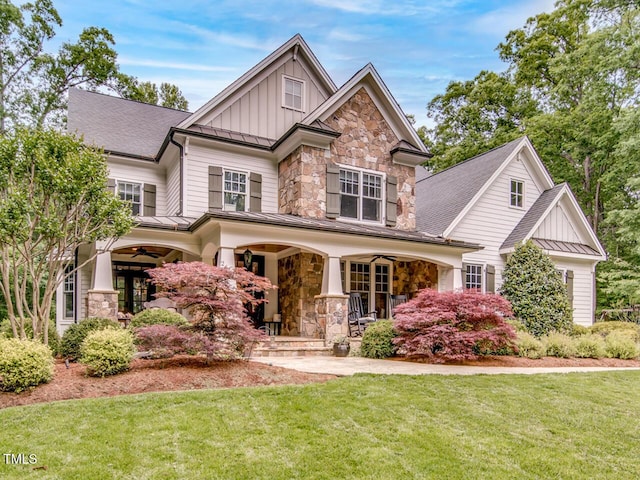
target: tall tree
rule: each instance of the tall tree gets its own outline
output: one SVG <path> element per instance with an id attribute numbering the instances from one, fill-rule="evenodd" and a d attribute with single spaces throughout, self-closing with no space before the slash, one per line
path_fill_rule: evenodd
<path id="1" fill-rule="evenodd" d="M 137 78 L 121 74 L 118 77 L 116 89 L 119 94 L 124 98 L 137 101 L 185 111 L 188 110 L 188 102 L 180 90 L 176 85 L 170 84 L 165 82 L 161 83 L 159 89 L 156 84 L 148 81 L 139 81 Z"/>
<path id="2" fill-rule="evenodd" d="M 49 130 L 29 130 L 17 129 L 0 137 L 0 291 L 6 302 L 8 316 L 15 336 L 25 338 L 25 323 L 32 322 L 34 339 L 42 336 L 46 344 L 52 303 L 56 290 L 66 277 L 96 258 L 97 250 L 84 262 L 73 269 L 65 271 L 78 247 L 100 241 L 110 242 L 130 231 L 134 223 L 130 207 L 106 189 L 107 167 L 102 153 L 84 145 L 78 139 Z"/>

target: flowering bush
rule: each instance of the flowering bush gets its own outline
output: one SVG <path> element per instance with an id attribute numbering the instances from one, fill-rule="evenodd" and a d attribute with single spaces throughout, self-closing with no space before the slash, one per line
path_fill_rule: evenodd
<path id="1" fill-rule="evenodd" d="M 516 337 L 514 328 L 505 321 L 505 317 L 512 316 L 512 311 L 509 302 L 499 295 L 478 293 L 473 291 L 455 292 L 438 292 L 427 288 L 419 292 L 415 298 L 398 306 L 395 311 L 395 329 L 398 335 L 394 341 L 400 351 L 410 357 L 422 357 L 437 361 L 473 359 L 478 357 L 478 351 L 495 351 L 511 346 Z"/>
<path id="2" fill-rule="evenodd" d="M 248 315 L 247 308 L 254 308 L 267 300 L 256 298 L 255 294 L 275 287 L 268 279 L 256 275 L 242 268 L 217 267 L 198 262 L 166 264 L 161 267 L 147 271 L 160 291 L 155 297 L 168 297 L 179 307 L 190 311 L 193 331 L 205 335 L 194 337 L 192 341 L 207 354 L 209 359 L 234 359 L 242 356 L 249 343 L 267 338 L 264 333 L 254 328 Z"/>

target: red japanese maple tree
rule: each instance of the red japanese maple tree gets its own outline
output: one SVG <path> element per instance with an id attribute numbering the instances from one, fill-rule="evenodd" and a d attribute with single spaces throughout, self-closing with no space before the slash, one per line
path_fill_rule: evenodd
<path id="1" fill-rule="evenodd" d="M 256 297 L 256 293 L 275 288 L 267 278 L 258 276 L 242 268 L 219 267 L 197 262 L 164 264 L 166 265 L 148 271 L 152 282 L 159 288 L 156 297 L 168 297 L 179 307 L 188 310 L 192 318 L 192 329 L 200 334 L 205 334 L 208 340 L 205 344 L 208 355 L 219 359 L 235 358 L 242 353 L 247 344 L 264 338 L 264 333 L 254 328 L 246 308 L 254 308 L 267 300 Z"/>
<path id="2" fill-rule="evenodd" d="M 482 353 L 495 351 L 511 346 L 515 336 L 515 329 L 504 320 L 512 315 L 511 305 L 507 300 L 497 294 L 484 294 L 474 291 L 452 292 L 440 292 L 430 289 L 424 289 L 419 292 L 415 298 L 398 306 L 394 311 L 395 323 L 394 327 L 398 335 L 394 341 L 407 357 L 426 358 L 436 362 L 455 360 L 475 359 Z"/>

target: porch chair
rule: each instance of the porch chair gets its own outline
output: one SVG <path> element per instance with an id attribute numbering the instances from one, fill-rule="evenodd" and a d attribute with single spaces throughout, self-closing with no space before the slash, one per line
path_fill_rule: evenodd
<path id="1" fill-rule="evenodd" d="M 403 294 L 400 294 L 396 295 L 390 295 L 390 306 L 391 318 L 395 318 L 393 316 L 394 309 L 399 305 L 406 302 L 407 300 L 407 295 Z"/>
<path id="2" fill-rule="evenodd" d="M 364 332 L 369 323 L 377 321 L 377 316 L 376 312 L 365 312 L 362 300 L 360 293 L 349 293 L 349 307 L 348 320 L 349 336 L 361 336 Z"/>

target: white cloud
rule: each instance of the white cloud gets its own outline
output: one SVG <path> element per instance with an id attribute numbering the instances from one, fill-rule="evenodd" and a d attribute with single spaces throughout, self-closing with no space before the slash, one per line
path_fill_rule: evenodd
<path id="1" fill-rule="evenodd" d="M 338 10 L 350 13 L 354 13 L 371 15 L 398 16 L 429 15 L 430 16 L 451 8 L 460 3 L 461 0 L 438 0 L 434 1 L 410 0 L 397 0 L 394 2 L 390 2 L 382 0 L 306 0 L 315 5 Z"/>
<path id="2" fill-rule="evenodd" d="M 368 37 L 364 35 L 353 32 L 337 29 L 332 29 L 329 33 L 327 38 L 331 40 L 343 41 L 352 42 L 357 42 L 366 41 Z"/>
<path id="3" fill-rule="evenodd" d="M 232 34 L 224 32 L 216 32 L 193 25 L 183 25 L 184 28 L 197 35 L 205 42 L 211 42 L 243 48 L 262 51 L 270 52 L 276 49 L 281 44 L 272 41 L 268 41 L 248 35 L 240 34 Z"/>
<path id="4" fill-rule="evenodd" d="M 139 59 L 127 57 L 119 57 L 118 62 L 120 65 L 145 67 L 162 68 L 180 70 L 219 72 L 229 72 L 234 70 L 232 67 L 213 66 L 198 64 L 172 62 L 149 60 Z"/>
<path id="5" fill-rule="evenodd" d="M 497 35 L 501 37 L 505 36 L 509 31 L 523 27 L 527 19 L 543 12 L 548 12 L 553 11 L 555 0 L 531 0 L 524 3 L 517 2 L 511 5 L 488 12 L 476 18 L 472 23 L 472 28 L 475 32 L 493 36 Z"/>

